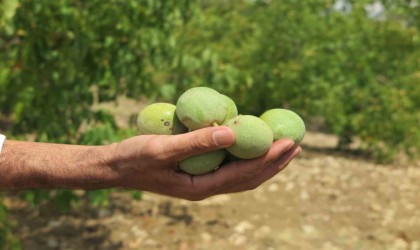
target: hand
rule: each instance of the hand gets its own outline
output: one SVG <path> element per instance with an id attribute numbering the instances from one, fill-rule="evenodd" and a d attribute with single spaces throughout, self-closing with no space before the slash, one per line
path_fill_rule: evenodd
<path id="1" fill-rule="evenodd" d="M 191 156 L 229 146 L 234 143 L 234 132 L 227 127 L 221 126 L 205 128 L 184 134 L 167 136 L 163 135 L 143 135 L 127 139 L 119 143 L 110 145 L 112 166 L 117 174 L 115 185 L 122 188 L 138 189 L 180 198 L 197 201 L 218 194 L 238 192 L 254 189 L 284 169 L 289 163 L 302 149 L 297 145 L 293 145 L 293 141 L 285 139 L 274 142 L 268 153 L 256 159 L 235 161 L 222 166 L 216 171 L 203 175 L 193 176 L 180 171 L 178 167 L 178 162 Z"/>

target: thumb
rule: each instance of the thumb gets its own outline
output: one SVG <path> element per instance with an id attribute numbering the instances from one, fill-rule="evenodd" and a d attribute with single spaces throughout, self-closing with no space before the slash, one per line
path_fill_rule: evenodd
<path id="1" fill-rule="evenodd" d="M 178 160 L 182 160 L 194 155 L 211 151 L 227 147 L 234 143 L 235 139 L 234 133 L 229 127 L 223 126 L 216 127 L 210 127 L 197 130 L 182 134 L 166 137 L 167 141 L 165 143 L 166 147 L 166 152 L 168 157 Z"/>

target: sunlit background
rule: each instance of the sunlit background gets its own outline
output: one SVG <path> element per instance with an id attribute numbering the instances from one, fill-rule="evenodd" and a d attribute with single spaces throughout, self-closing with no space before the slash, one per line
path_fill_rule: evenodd
<path id="1" fill-rule="evenodd" d="M 0 132 L 19 140 L 99 145 L 118 141 L 137 134 L 135 120 L 138 113 L 148 103 L 159 101 L 175 103 L 180 94 L 193 86 L 207 86 L 231 97 L 242 114 L 260 115 L 265 109 L 281 107 L 294 110 L 304 118 L 308 131 L 302 143 L 303 152 L 286 170 L 257 189 L 239 194 L 218 196 L 199 202 L 190 202 L 137 191 L 99 190 L 89 192 L 68 190 L 15 192 L 3 192 L 0 204 L 0 248 L 9 249 L 332 249 L 420 249 L 420 165 L 418 160 L 420 142 L 420 0 L 375 1 L 323 0 L 298 1 L 294 0 L 177 0 L 88 0 L 0 0 Z"/>

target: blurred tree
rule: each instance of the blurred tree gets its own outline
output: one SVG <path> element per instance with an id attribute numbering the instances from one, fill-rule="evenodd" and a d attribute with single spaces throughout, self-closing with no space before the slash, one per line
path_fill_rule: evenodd
<path id="1" fill-rule="evenodd" d="M 91 109 L 94 99 L 93 86 L 97 86 L 99 102 L 114 100 L 117 95 L 128 95 L 134 97 L 142 95 L 155 95 L 163 83 L 153 84 L 153 73 L 170 61 L 175 44 L 171 31 L 183 25 L 190 17 L 190 12 L 194 3 L 190 1 L 169 2 L 165 1 L 101 1 L 78 1 L 60 0 L 58 1 L 21 1 L 8 31 L 2 28 L 1 38 L 3 59 L 0 66 L 3 70 L 1 79 L 2 93 L 6 93 L 0 100 L 3 114 L 14 116 L 16 123 L 11 132 L 16 135 L 35 132 L 38 140 L 64 142 L 78 142 L 81 137 L 79 129 L 83 122 L 89 123 L 94 121 L 113 125 L 113 118 L 102 112 L 96 112 Z"/>
<path id="2" fill-rule="evenodd" d="M 406 25 L 412 22 L 412 15 L 419 7 L 410 7 L 405 3 L 385 5 L 386 20 L 371 19 L 366 11 L 367 1 L 352 2 L 351 12 L 335 11 L 332 1 L 319 0 L 308 3 L 293 1 L 271 2 L 257 21 L 263 30 L 259 38 L 259 47 L 250 59 L 245 60 L 249 63 L 246 71 L 252 71 L 254 81 L 260 83 L 254 85 L 245 95 L 245 104 L 255 102 L 251 111 L 258 113 L 265 109 L 280 106 L 289 107 L 298 111 L 305 116 L 323 116 L 332 133 L 340 136 L 340 146 L 347 146 L 353 136 L 357 136 L 362 139 L 364 148 L 374 153 L 379 160 L 390 160 L 401 150 L 410 153 L 418 152 L 420 137 L 418 126 L 420 119 L 418 99 L 415 95 L 419 93 L 419 79 L 413 76 L 419 73 L 420 48 L 419 31 L 414 25 Z M 396 15 L 402 9 L 406 9 L 407 15 Z"/>

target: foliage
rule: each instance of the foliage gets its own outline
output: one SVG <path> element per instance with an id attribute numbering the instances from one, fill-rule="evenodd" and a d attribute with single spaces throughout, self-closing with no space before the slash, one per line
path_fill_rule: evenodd
<path id="1" fill-rule="evenodd" d="M 13 134 L 36 132 L 37 140 L 63 142 L 76 142 L 80 137 L 79 129 L 83 123 L 100 122 L 112 124 L 112 117 L 101 111 L 92 111 L 91 107 L 94 102 L 93 85 L 98 87 L 97 95 L 99 102 L 113 100 L 118 95 L 138 96 L 142 94 L 152 95 L 159 91 L 159 85 L 153 85 L 150 79 L 155 68 L 159 68 L 166 57 L 174 46 L 171 31 L 188 19 L 189 1 L 168 2 L 164 1 L 110 1 L 106 3 L 98 0 L 90 1 L 71 1 L 67 0 L 51 1 L 22 1 L 14 17 L 13 28 L 10 32 L 4 31 L 1 36 L 4 59 L 0 67 L 6 70 L 4 79 L 2 92 L 8 92 L 1 100 L 2 112 L 7 115 L 13 114 L 16 124 L 12 129 Z"/>
<path id="2" fill-rule="evenodd" d="M 420 59 L 420 35 L 417 27 L 408 25 L 408 16 L 394 17 L 392 12 L 388 13 L 390 19 L 382 20 L 368 18 L 364 6 L 369 1 L 358 1 L 353 4 L 352 12 L 347 14 L 331 9 L 326 0 L 307 3 L 292 1 L 273 2 L 262 18 L 261 23 L 265 23 L 259 43 L 260 47 L 250 61 L 256 62 L 254 67 L 254 80 L 262 84 L 255 85 L 248 93 L 254 93 L 249 97 L 254 99 L 257 92 L 262 109 L 275 105 L 286 105 L 298 110 L 305 115 L 323 116 L 332 133 L 339 135 L 343 143 L 349 142 L 349 138 L 357 136 L 362 140 L 365 148 L 376 154 L 378 160 L 391 160 L 399 150 L 412 153 L 419 148 L 420 134 L 418 127 L 420 116 L 418 101 L 419 79 L 410 76 L 418 75 Z M 406 10 L 414 13 L 418 7 Z M 401 2 L 402 7 L 408 5 Z M 246 104 L 252 100 L 247 98 Z"/>

